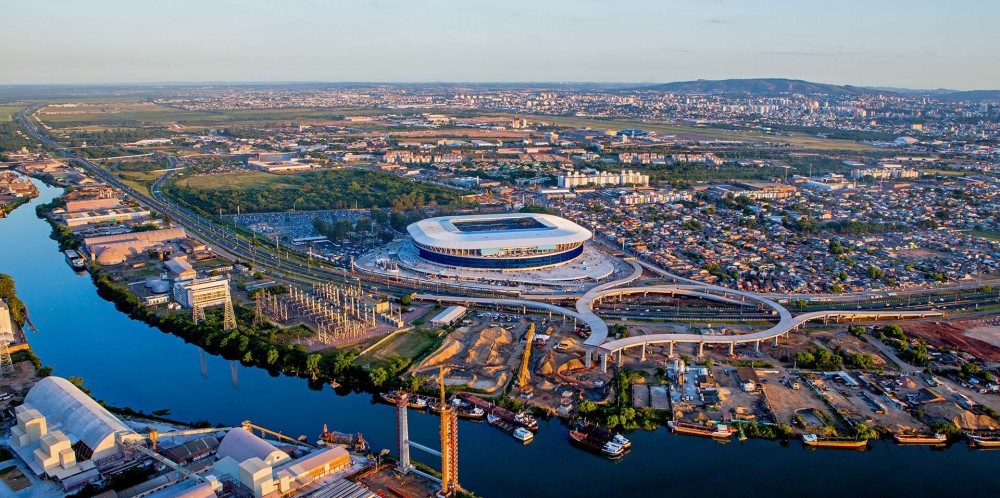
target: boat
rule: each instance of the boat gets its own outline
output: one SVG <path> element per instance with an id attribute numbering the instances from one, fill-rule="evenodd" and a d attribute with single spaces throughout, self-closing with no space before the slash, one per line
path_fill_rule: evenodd
<path id="1" fill-rule="evenodd" d="M 591 434 L 603 441 L 611 442 L 620 446 L 625 450 L 631 449 L 631 441 L 624 436 L 618 433 L 613 433 L 607 429 L 589 422 L 580 422 L 573 429 L 586 434 Z"/>
<path id="2" fill-rule="evenodd" d="M 359 453 L 365 453 L 370 450 L 370 446 L 361 433 L 351 434 L 343 433 L 335 431 L 329 431 L 326 424 L 324 424 L 323 431 L 320 435 L 317 443 L 319 446 L 342 445 L 349 446 Z"/>
<path id="3" fill-rule="evenodd" d="M 499 416 L 492 414 L 487 415 L 487 420 L 490 425 L 499 429 L 515 438 L 523 443 L 528 443 L 533 439 L 534 435 L 530 430 L 519 426 Z"/>
<path id="4" fill-rule="evenodd" d="M 64 251 L 65 258 L 67 262 L 75 271 L 80 272 L 85 271 L 87 266 L 86 259 L 81 256 L 77 251 L 71 249 Z"/>
<path id="5" fill-rule="evenodd" d="M 810 447 L 835 448 L 846 449 L 866 449 L 868 441 L 867 439 L 858 440 L 847 437 L 826 437 L 813 434 L 806 434 L 801 437 L 804 445 Z"/>
<path id="6" fill-rule="evenodd" d="M 621 445 L 611 441 L 603 439 L 592 431 L 588 432 L 584 432 L 576 430 L 569 431 L 570 441 L 588 450 L 600 453 L 606 456 L 613 458 L 619 457 L 625 452 L 625 448 Z"/>
<path id="7" fill-rule="evenodd" d="M 947 438 L 944 434 L 936 433 L 932 435 L 924 434 L 894 434 L 894 439 L 898 445 L 942 445 L 947 443 Z"/>
<path id="8" fill-rule="evenodd" d="M 428 404 L 428 397 L 417 395 L 410 395 L 408 399 L 408 407 L 413 409 L 422 410 L 427 408 Z M 381 393 L 379 395 L 382 400 L 392 405 L 396 405 L 400 393 L 396 391 L 389 391 L 391 392 Z"/>
<path id="9" fill-rule="evenodd" d="M 715 426 L 709 426 L 677 421 L 668 421 L 668 428 L 675 433 L 680 434 L 691 435 L 716 438 L 721 439 L 727 439 L 732 436 L 732 432 L 731 428 L 723 424 L 719 424 Z"/>
<path id="10" fill-rule="evenodd" d="M 457 397 L 452 397 L 450 401 L 450 406 L 455 412 L 458 418 L 474 420 L 483 420 L 486 416 L 486 411 L 478 407 L 464 401 Z M 435 398 L 428 401 L 428 406 L 433 413 L 441 413 L 440 401 Z"/>
<path id="11" fill-rule="evenodd" d="M 979 433 L 970 431 L 963 434 L 969 439 L 970 445 L 976 448 L 1000 448 L 1000 433 L 994 432 L 981 432 Z"/>
<path id="12" fill-rule="evenodd" d="M 466 393 L 458 393 L 457 397 L 473 406 L 483 409 L 487 414 L 491 414 L 507 421 L 513 424 L 521 426 L 531 431 L 537 431 L 538 427 L 538 421 L 533 417 L 523 411 L 519 412 L 515 412 L 495 405 L 477 396 Z"/>

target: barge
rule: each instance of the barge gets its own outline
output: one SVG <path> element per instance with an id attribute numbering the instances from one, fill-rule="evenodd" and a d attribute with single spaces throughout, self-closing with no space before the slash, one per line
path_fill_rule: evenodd
<path id="1" fill-rule="evenodd" d="M 715 426 L 709 426 L 677 421 L 668 421 L 668 426 L 671 431 L 677 434 L 681 434 L 715 438 L 718 439 L 729 439 L 733 433 L 731 428 L 723 424 L 719 424 Z"/>
<path id="2" fill-rule="evenodd" d="M 481 409 L 489 415 L 492 415 L 508 422 L 525 428 L 531 431 L 537 431 L 538 427 L 538 421 L 533 417 L 523 411 L 519 412 L 514 412 L 496 405 L 476 396 L 466 393 L 460 393 L 455 396 L 465 402 L 473 406 Z"/>
<path id="3" fill-rule="evenodd" d="M 808 447 L 817 448 L 826 448 L 849 449 L 862 450 L 867 448 L 868 440 L 866 439 L 858 440 L 846 437 L 826 437 L 815 434 L 806 434 L 802 436 L 803 444 Z"/>
<path id="4" fill-rule="evenodd" d="M 71 267 L 74 271 L 83 273 L 87 267 L 86 259 L 84 258 L 75 250 L 72 249 L 64 251 L 65 258 L 67 262 Z"/>
<path id="5" fill-rule="evenodd" d="M 487 415 L 487 420 L 490 425 L 499 429 L 523 443 L 529 443 L 535 435 L 529 430 L 491 413 L 492 414 Z"/>
<path id="6" fill-rule="evenodd" d="M 944 434 L 936 433 L 932 435 L 924 434 L 894 434 L 893 437 L 897 444 L 904 445 L 943 445 L 947 443 L 947 438 Z"/>

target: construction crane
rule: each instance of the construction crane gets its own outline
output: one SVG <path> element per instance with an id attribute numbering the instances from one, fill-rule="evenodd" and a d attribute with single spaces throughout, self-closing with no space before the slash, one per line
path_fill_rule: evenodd
<path id="1" fill-rule="evenodd" d="M 293 443 L 293 444 L 306 446 L 314 449 L 319 447 L 310 443 L 276 432 L 254 424 L 249 421 L 244 421 L 241 426 L 248 432 L 252 434 L 254 429 L 259 430 L 262 434 L 266 433 L 274 436 L 280 439 L 285 439 Z"/>
<path id="2" fill-rule="evenodd" d="M 529 383 L 530 372 L 529 374 L 530 358 L 534 336 L 535 324 L 531 323 L 528 328 L 526 335 L 526 344 L 518 374 L 518 389 L 523 393 L 529 393 L 531 390 Z"/>

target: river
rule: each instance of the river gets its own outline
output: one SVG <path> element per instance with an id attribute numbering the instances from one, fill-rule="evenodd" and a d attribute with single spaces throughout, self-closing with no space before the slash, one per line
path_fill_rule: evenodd
<path id="1" fill-rule="evenodd" d="M 39 332 L 28 336 L 30 344 L 45 365 L 54 366 L 54 375 L 82 377 L 94 396 L 113 405 L 149 412 L 166 408 L 174 419 L 236 425 L 245 420 L 294 436 L 304 434 L 314 439 L 326 422 L 333 430 L 364 433 L 376 450 L 395 447 L 394 407 L 374 402 L 368 394 L 338 395 L 328 388 L 312 390 L 305 379 L 270 375 L 262 369 L 248 368 L 202 352 L 198 347 L 127 317 L 98 296 L 89 276 L 74 274 L 49 236 L 50 226 L 35 215 L 35 206 L 59 195 L 62 191 L 37 182 L 41 196 L 0 221 L 0 272 L 11 274 Z M 769 441 L 721 444 L 705 439 L 671 435 L 665 430 L 632 433 L 633 450 L 617 463 L 574 449 L 567 444 L 567 431 L 558 421 L 543 422 L 535 440 L 524 448 L 508 436 L 481 423 L 460 421 L 459 481 L 466 487 L 484 497 L 572 496 L 576 497 L 693 495 L 796 496 L 843 496 L 846 492 L 862 496 L 939 496 L 949 493 L 987 495 L 1000 487 L 1000 451 L 972 451 L 962 444 L 943 450 L 913 447 L 902 448 L 881 441 L 867 452 L 809 451 L 794 442 L 785 446 Z M 411 440 L 437 447 L 437 417 L 410 411 Z M 413 450 L 413 457 L 437 467 L 436 458 Z"/>

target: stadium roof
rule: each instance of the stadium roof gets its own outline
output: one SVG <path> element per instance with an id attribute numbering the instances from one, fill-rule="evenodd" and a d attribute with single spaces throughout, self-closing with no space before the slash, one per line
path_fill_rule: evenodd
<path id="1" fill-rule="evenodd" d="M 566 219 L 551 215 L 528 213 L 437 217 L 419 221 L 408 226 L 407 231 L 415 241 L 425 246 L 455 249 L 483 249 L 543 246 L 553 246 L 560 244 L 581 243 L 592 238 L 592 232 Z M 527 218 L 535 221 L 541 227 L 521 229 L 520 228 L 473 231 L 456 227 L 455 223 L 462 225 L 463 223 L 513 220 Z"/>

